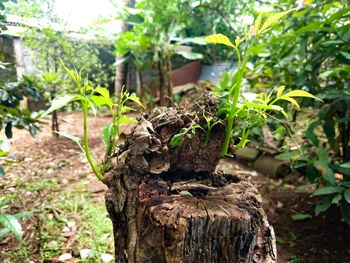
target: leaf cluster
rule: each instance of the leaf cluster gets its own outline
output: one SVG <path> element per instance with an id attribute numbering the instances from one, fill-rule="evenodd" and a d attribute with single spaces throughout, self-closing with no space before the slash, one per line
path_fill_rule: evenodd
<path id="1" fill-rule="evenodd" d="M 285 19 L 270 32 L 269 38 L 258 43 L 253 49 L 255 64 L 254 68 L 248 75 L 249 83 L 259 90 L 288 83 L 288 89 L 300 89 L 311 92 L 324 101 L 321 105 L 307 99 L 301 100 L 301 106 L 312 106 L 316 117 L 309 122 L 308 126 L 304 133 L 306 143 L 303 147 L 304 154 L 299 152 L 282 153 L 279 158 L 294 160 L 294 166 L 299 169 L 313 183 L 317 184 L 316 196 L 324 197 L 317 204 L 315 208 L 317 214 L 326 210 L 333 204 L 339 206 L 345 220 L 350 221 L 349 187 L 349 171 L 346 167 L 350 157 L 349 143 L 350 138 L 349 121 L 350 107 L 349 92 L 350 40 L 349 7 L 347 1 L 334 1 L 322 0 L 315 2 L 311 1 L 305 2 L 299 12 L 292 15 Z M 288 4 L 282 2 L 275 8 L 280 8 Z M 288 101 L 295 105 L 293 100 Z"/>
<path id="2" fill-rule="evenodd" d="M 248 139 L 252 129 L 257 126 L 261 126 L 266 123 L 267 113 L 276 111 L 282 113 L 285 118 L 288 119 L 288 115 L 281 106 L 276 104 L 280 101 L 287 101 L 299 108 L 299 104 L 294 97 L 301 97 L 316 98 L 308 92 L 301 90 L 295 90 L 284 93 L 284 88 L 282 85 L 277 91 L 276 97 L 273 97 L 273 91 L 265 94 L 261 94 L 252 100 L 240 100 L 242 82 L 247 69 L 247 64 L 253 48 L 260 36 L 265 33 L 281 19 L 294 10 L 292 9 L 286 11 L 273 14 L 263 21 L 263 17 L 261 14 L 256 18 L 255 22 L 250 28 L 245 30 L 245 36 L 236 39 L 233 44 L 227 36 L 220 34 L 211 35 L 205 38 L 205 42 L 224 45 L 233 49 L 237 56 L 238 64 L 236 72 L 231 77 L 228 73 L 224 74 L 221 85 L 214 90 L 214 94 L 221 99 L 221 106 L 217 114 L 227 121 L 227 126 L 225 142 L 221 154 L 223 156 L 227 155 L 232 135 L 233 127 L 235 118 L 242 118 L 245 122 L 240 143 L 236 146 L 243 147 L 249 141 Z M 244 49 L 242 54 L 240 48 L 241 44 L 244 44 Z"/>
<path id="3" fill-rule="evenodd" d="M 4 227 L 5 228 L 0 228 L 0 238 L 6 235 L 11 232 L 15 235 L 17 239 L 21 240 L 22 238 L 23 233 L 22 228 L 19 222 L 20 219 L 28 216 L 32 213 L 29 211 L 23 211 L 19 213 L 13 215 L 5 213 L 2 212 L 3 209 L 7 207 L 14 197 L 15 196 L 4 196 L 0 198 L 0 225 Z"/>
<path id="4" fill-rule="evenodd" d="M 46 115 L 51 113 L 73 102 L 80 102 L 83 109 L 84 119 L 84 141 L 83 146 L 80 142 L 80 138 L 68 134 L 60 133 L 62 135 L 76 142 L 79 146 L 83 154 L 87 159 L 98 179 L 103 181 L 104 166 L 97 166 L 95 158 L 91 157 L 88 140 L 88 130 L 87 126 L 88 110 L 91 109 L 95 116 L 99 107 L 105 107 L 109 109 L 112 115 L 112 123 L 105 126 L 102 133 L 102 139 L 106 149 L 106 153 L 105 162 L 107 162 L 109 157 L 115 155 L 117 139 L 120 137 L 120 126 L 126 123 L 137 122 L 137 120 L 126 116 L 126 113 L 135 109 L 127 105 L 128 102 L 133 102 L 142 107 L 142 105 L 138 97 L 134 93 L 130 94 L 122 88 L 118 101 L 114 101 L 110 96 L 108 89 L 101 87 L 93 87 L 93 84 L 86 78 L 82 77 L 82 70 L 78 71 L 69 69 L 63 65 L 64 69 L 75 85 L 79 93 L 69 94 L 59 96 L 52 100 L 50 108 L 43 114 Z"/>

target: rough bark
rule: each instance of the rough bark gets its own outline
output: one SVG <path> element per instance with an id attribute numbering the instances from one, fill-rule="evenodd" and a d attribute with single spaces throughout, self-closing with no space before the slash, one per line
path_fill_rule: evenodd
<path id="1" fill-rule="evenodd" d="M 219 160 L 219 152 L 224 138 L 225 126 L 217 125 L 211 132 L 209 145 L 204 145 L 205 133 L 199 129 L 190 137 L 185 137 L 183 143 L 173 150 L 169 144 L 170 139 L 183 128 L 188 128 L 194 123 L 204 126 L 204 115 L 216 118 L 217 102 L 210 95 L 206 95 L 190 109 L 172 108 L 159 108 L 147 116 L 142 117 L 131 135 L 120 149 L 118 156 L 110 160 L 111 166 L 105 175 L 105 182 L 109 189 L 106 195 L 106 204 L 114 229 L 116 262 L 142 263 L 147 262 L 192 262 L 275 262 L 276 255 L 273 229 L 268 225 L 259 194 L 251 184 L 235 176 L 213 172 Z"/>
<path id="2" fill-rule="evenodd" d="M 158 61 L 158 65 L 159 79 L 159 98 L 160 106 L 165 106 L 165 95 L 164 82 L 165 82 L 164 78 L 163 69 L 162 60 Z"/>
<path id="3" fill-rule="evenodd" d="M 59 125 L 58 120 L 57 111 L 53 111 L 51 121 L 51 125 L 52 135 L 55 137 L 59 137 L 59 134 L 55 132 L 59 132 Z M 56 87 L 54 86 L 51 91 L 51 100 L 53 100 L 55 98 L 56 94 Z"/>
<path id="4" fill-rule="evenodd" d="M 52 133 L 53 136 L 55 137 L 59 137 L 59 134 L 55 132 L 59 132 L 59 126 L 58 122 L 57 111 L 53 111 L 51 121 L 51 128 L 53 132 Z"/>
<path id="5" fill-rule="evenodd" d="M 160 106 L 164 106 L 169 105 L 167 104 L 165 96 L 169 97 L 168 98 L 168 101 L 172 99 L 173 94 L 172 90 L 171 73 L 171 59 L 169 55 L 168 55 L 166 51 L 163 51 L 159 52 L 159 57 L 160 57 L 158 65 L 159 69 L 159 81 L 160 87 L 159 85 L 160 102 Z"/>

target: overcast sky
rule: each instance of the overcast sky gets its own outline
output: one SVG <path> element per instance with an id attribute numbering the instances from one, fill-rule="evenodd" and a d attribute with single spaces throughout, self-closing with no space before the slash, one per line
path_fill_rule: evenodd
<path id="1" fill-rule="evenodd" d="M 55 7 L 55 13 L 60 17 L 69 22 L 71 28 L 78 28 L 82 26 L 86 26 L 96 19 L 101 15 L 108 16 L 112 15 L 115 9 L 109 0 L 56 0 Z"/>

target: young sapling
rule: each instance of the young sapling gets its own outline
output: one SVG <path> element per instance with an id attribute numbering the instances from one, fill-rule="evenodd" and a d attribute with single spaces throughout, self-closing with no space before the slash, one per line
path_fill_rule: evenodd
<path id="1" fill-rule="evenodd" d="M 109 93 L 108 89 L 100 87 L 94 88 L 87 78 L 82 78 L 82 70 L 71 70 L 62 65 L 76 86 L 76 87 L 79 92 L 78 94 L 68 94 L 52 99 L 51 106 L 44 114 L 45 115 L 49 114 L 75 101 L 80 101 L 83 110 L 84 132 L 83 147 L 80 142 L 80 138 L 71 135 L 60 133 L 62 135 L 76 142 L 79 146 L 91 167 L 94 173 L 99 180 L 103 180 L 103 174 L 108 164 L 108 159 L 115 154 L 117 141 L 120 135 L 120 126 L 125 123 L 137 122 L 136 119 L 127 117 L 125 113 L 136 110 L 126 105 L 128 101 L 134 102 L 141 106 L 142 105 L 138 97 L 134 93 L 130 94 L 122 88 L 118 101 L 114 102 Z M 90 108 L 96 115 L 97 108 L 102 106 L 108 107 L 112 115 L 112 123 L 105 126 L 102 133 L 102 138 L 106 149 L 105 158 L 102 165 L 98 165 L 96 160 L 91 154 L 88 139 L 88 112 Z"/>

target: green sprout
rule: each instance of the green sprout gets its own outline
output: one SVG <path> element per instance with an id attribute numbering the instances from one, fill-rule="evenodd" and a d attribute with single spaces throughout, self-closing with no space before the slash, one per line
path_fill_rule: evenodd
<path id="1" fill-rule="evenodd" d="M 74 83 L 79 93 L 75 94 L 68 94 L 52 99 L 51 106 L 43 115 L 49 114 L 75 101 L 80 101 L 83 111 L 84 130 L 83 147 L 80 142 L 80 138 L 60 132 L 57 133 L 72 140 L 78 144 L 83 154 L 86 158 L 97 178 L 101 181 L 104 179 L 103 174 L 104 170 L 103 166 L 96 164 L 96 159 L 91 155 L 89 146 L 88 135 L 88 112 L 90 108 L 96 116 L 97 108 L 103 106 L 108 107 L 111 112 L 113 122 L 105 126 L 102 133 L 103 142 L 106 148 L 105 161 L 104 159 L 105 164 L 109 158 L 115 154 L 117 141 L 120 135 L 120 126 L 125 123 L 137 123 L 136 119 L 126 117 L 126 113 L 135 109 L 126 105 L 129 100 L 141 106 L 142 105 L 138 97 L 134 93 L 130 94 L 123 89 L 121 91 L 118 101 L 114 102 L 111 98 L 108 89 L 100 87 L 93 88 L 88 79 L 82 77 L 82 69 L 78 73 L 77 69 L 71 70 L 66 67 L 61 63 L 67 73 Z"/>

